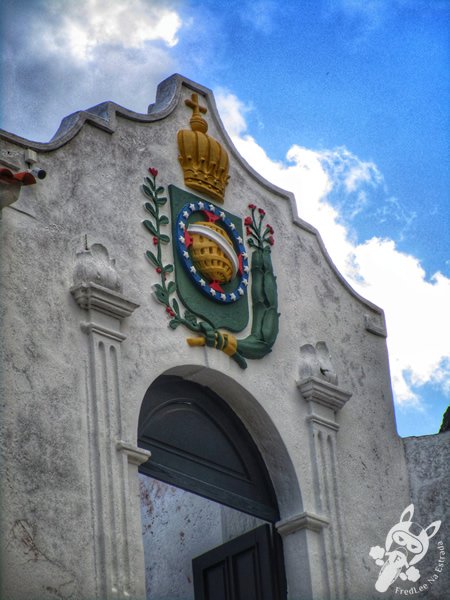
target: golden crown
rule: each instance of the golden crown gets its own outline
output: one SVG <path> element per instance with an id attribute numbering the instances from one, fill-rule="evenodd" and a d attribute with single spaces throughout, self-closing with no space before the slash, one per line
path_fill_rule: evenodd
<path id="1" fill-rule="evenodd" d="M 227 152 L 218 141 L 206 134 L 209 126 L 201 114 L 207 113 L 207 108 L 199 105 L 198 94 L 193 93 L 190 100 L 185 100 L 185 104 L 194 111 L 190 120 L 191 130 L 184 129 L 179 131 L 177 135 L 179 152 L 179 160 L 183 169 L 185 185 L 210 196 L 219 202 L 223 202 L 225 189 L 229 179 L 229 161 Z"/>

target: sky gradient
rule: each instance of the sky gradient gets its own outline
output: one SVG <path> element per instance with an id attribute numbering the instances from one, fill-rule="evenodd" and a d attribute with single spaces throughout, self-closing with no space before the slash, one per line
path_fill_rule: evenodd
<path id="1" fill-rule="evenodd" d="M 224 124 L 241 154 L 262 175 L 279 186 L 295 192 L 300 216 L 318 228 L 334 262 L 357 292 L 382 307 L 386 313 L 390 359 L 399 434 L 420 435 L 437 432 L 450 395 L 449 124 L 450 100 L 448 38 L 450 2 L 443 0 L 341 0 L 255 1 L 59 0 L 7 0 L 3 3 L 0 37 L 2 58 L 0 127 L 29 139 L 46 142 L 54 135 L 63 116 L 109 99 L 144 114 L 154 100 L 157 83 L 176 71 L 212 89 Z"/>

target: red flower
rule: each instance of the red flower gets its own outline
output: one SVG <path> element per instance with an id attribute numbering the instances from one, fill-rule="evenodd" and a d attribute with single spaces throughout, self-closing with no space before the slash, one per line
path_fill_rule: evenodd
<path id="1" fill-rule="evenodd" d="M 166 308 L 166 312 L 172 317 L 176 316 L 175 315 L 175 312 L 168 306 Z"/>
<path id="2" fill-rule="evenodd" d="M 154 236 L 153 239 L 153 244 L 156 245 L 158 244 L 158 238 Z"/>
<path id="3" fill-rule="evenodd" d="M 259 208 L 258 211 L 261 216 L 264 216 L 266 214 L 264 210 L 261 208 Z"/>
<path id="4" fill-rule="evenodd" d="M 266 228 L 269 232 L 271 234 L 275 233 L 274 232 L 273 227 L 271 225 L 267 224 L 266 227 Z"/>
<path id="5" fill-rule="evenodd" d="M 268 240 L 267 240 L 270 245 L 274 245 L 274 240 L 273 236 L 269 236 Z"/>
<path id="6" fill-rule="evenodd" d="M 253 210 L 257 208 L 255 204 L 249 204 L 248 207 L 249 209 Z"/>
<path id="7" fill-rule="evenodd" d="M 158 170 L 154 168 L 152 168 L 152 167 L 148 169 L 149 173 L 154 177 L 156 177 L 158 174 Z"/>
<path id="8" fill-rule="evenodd" d="M 250 228 L 248 226 L 246 229 L 246 233 L 249 237 L 252 233 L 252 232 Z"/>
<path id="9" fill-rule="evenodd" d="M 162 271 L 161 267 L 157 267 L 156 270 L 157 273 L 161 273 Z"/>
<path id="10" fill-rule="evenodd" d="M 244 221 L 244 225 L 247 226 L 247 227 L 252 225 L 252 219 L 249 215 L 248 217 L 246 217 Z"/>

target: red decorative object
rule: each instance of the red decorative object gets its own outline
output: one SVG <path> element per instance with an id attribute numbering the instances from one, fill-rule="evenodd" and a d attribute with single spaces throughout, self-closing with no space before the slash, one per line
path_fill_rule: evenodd
<path id="1" fill-rule="evenodd" d="M 252 215 L 245 218 L 244 223 L 246 227 L 246 235 L 249 237 L 248 242 L 251 247 L 255 247 L 261 250 L 264 250 L 264 244 L 274 245 L 274 239 L 272 234 L 274 233 L 273 227 L 269 224 L 264 225 L 263 223 L 266 213 L 264 209 L 258 207 L 254 204 L 248 204 L 252 212 Z M 259 218 L 255 218 L 255 211 L 258 210 Z"/>
<path id="2" fill-rule="evenodd" d="M 148 169 L 149 173 L 154 177 L 156 177 L 158 174 L 158 170 L 152 167 Z"/>
<path id="3" fill-rule="evenodd" d="M 0 168 L 0 181 L 4 183 L 14 184 L 19 185 L 28 185 L 35 184 L 36 180 L 33 174 L 27 171 L 23 172 L 13 173 L 10 169 L 4 168 Z"/>
<path id="4" fill-rule="evenodd" d="M 239 275 L 242 275 L 243 273 L 243 258 L 242 254 L 239 254 L 238 259 L 238 271 Z"/>
<path id="5" fill-rule="evenodd" d="M 201 212 L 203 212 L 208 220 L 208 222 L 213 223 L 220 219 L 220 216 L 213 213 L 209 211 L 205 210 Z"/>
<path id="6" fill-rule="evenodd" d="M 210 287 L 216 291 L 220 293 L 223 293 L 224 291 L 222 287 L 220 286 L 219 282 L 215 281 L 214 281 L 210 283 Z"/>

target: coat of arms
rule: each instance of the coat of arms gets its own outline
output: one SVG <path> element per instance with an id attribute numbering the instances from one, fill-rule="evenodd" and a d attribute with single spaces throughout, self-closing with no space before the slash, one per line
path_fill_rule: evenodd
<path id="1" fill-rule="evenodd" d="M 225 210 L 221 205 L 228 180 L 228 155 L 219 142 L 207 134 L 207 124 L 201 114 L 206 112 L 206 108 L 199 106 L 197 94 L 192 94 L 192 99 L 185 102 L 192 109 L 191 130 L 178 131 L 179 159 L 184 172 L 184 179 L 187 186 L 212 198 L 214 203 L 173 185 L 168 186 L 168 197 L 164 186 L 157 184 L 158 170 L 152 166 L 142 188 L 147 200 L 144 206 L 150 217 L 142 222 L 152 236 L 153 248 L 145 254 L 159 276 L 159 281 L 153 285 L 155 298 L 164 306 L 172 329 L 182 326 L 197 335 L 186 340 L 190 346 L 207 346 L 223 351 L 243 368 L 247 366 L 246 359 L 260 359 L 270 352 L 278 334 L 277 288 L 271 260 L 271 250 L 274 243 L 273 228 L 265 222 L 266 212 L 251 202 L 248 206 L 249 212 L 244 219 Z M 251 309 L 251 334 L 240 340 L 233 334 L 242 331 L 249 322 Z M 166 260 L 170 243 L 173 249 L 173 263 Z M 169 201 L 170 211 L 166 208 Z"/>

